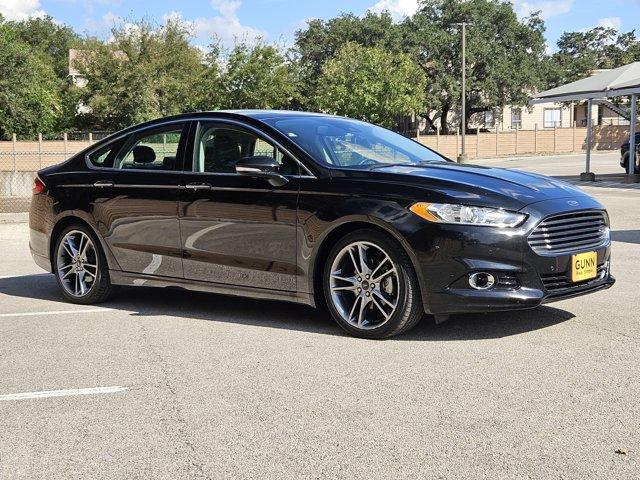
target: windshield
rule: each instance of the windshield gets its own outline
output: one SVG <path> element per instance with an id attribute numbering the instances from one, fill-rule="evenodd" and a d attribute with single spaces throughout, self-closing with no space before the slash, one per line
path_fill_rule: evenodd
<path id="1" fill-rule="evenodd" d="M 356 120 L 333 117 L 311 117 L 277 118 L 264 121 L 288 137 L 317 161 L 331 167 L 358 169 L 370 168 L 374 166 L 384 166 L 406 164 L 417 164 L 435 162 L 446 162 L 445 158 L 419 143 L 384 128 Z"/>

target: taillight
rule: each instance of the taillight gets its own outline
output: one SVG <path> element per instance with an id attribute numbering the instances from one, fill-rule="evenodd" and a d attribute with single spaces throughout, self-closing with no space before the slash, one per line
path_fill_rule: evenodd
<path id="1" fill-rule="evenodd" d="M 44 192 L 46 188 L 46 185 L 39 179 L 41 178 L 36 177 L 34 181 L 33 188 L 32 190 L 34 195 L 39 194 Z"/>

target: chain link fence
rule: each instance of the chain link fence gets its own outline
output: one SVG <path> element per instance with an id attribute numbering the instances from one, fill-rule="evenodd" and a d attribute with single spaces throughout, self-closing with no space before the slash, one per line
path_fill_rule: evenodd
<path id="1" fill-rule="evenodd" d="M 37 171 L 43 168 L 60 163 L 89 146 L 93 143 L 109 135 L 109 132 L 74 132 L 55 138 L 46 137 L 39 135 L 34 139 L 18 137 L 14 135 L 8 140 L 0 140 L 0 213 L 19 213 L 28 211 L 33 183 Z"/>

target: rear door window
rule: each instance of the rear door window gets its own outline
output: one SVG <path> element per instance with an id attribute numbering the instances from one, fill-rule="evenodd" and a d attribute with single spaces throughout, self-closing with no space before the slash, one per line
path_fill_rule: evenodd
<path id="1" fill-rule="evenodd" d="M 129 138 L 115 159 L 114 167 L 125 170 L 129 169 L 138 170 L 165 171 L 173 171 L 182 165 L 177 165 L 180 145 L 184 135 L 185 124 L 172 124 L 167 126 L 134 134 Z"/>

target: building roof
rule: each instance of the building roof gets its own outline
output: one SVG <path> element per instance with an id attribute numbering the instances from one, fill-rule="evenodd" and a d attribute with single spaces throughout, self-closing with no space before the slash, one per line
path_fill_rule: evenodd
<path id="1" fill-rule="evenodd" d="M 535 94 L 530 102 L 531 104 L 540 103 L 571 101 L 602 98 L 609 98 L 640 93 L 640 62 L 636 62 L 614 69 L 601 72 L 589 77 L 548 90 Z"/>

